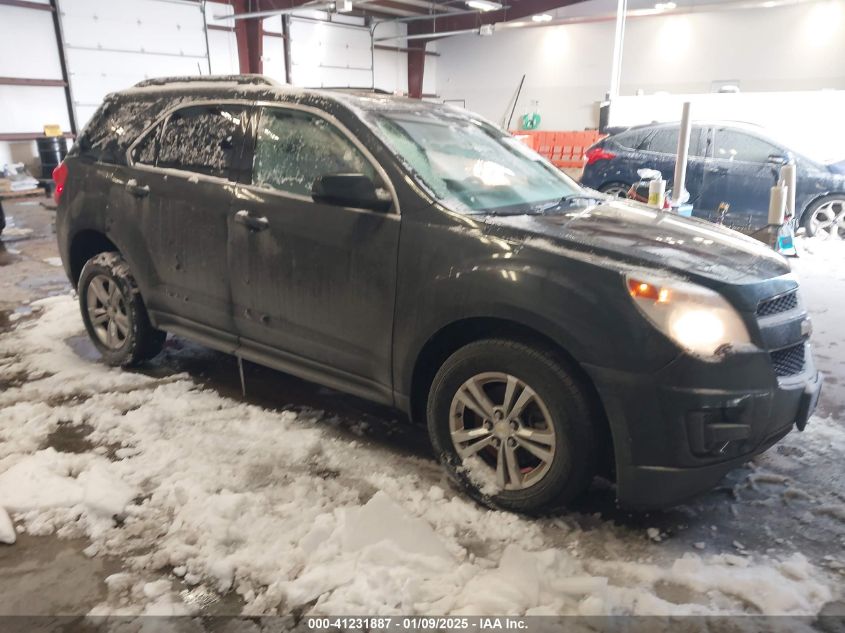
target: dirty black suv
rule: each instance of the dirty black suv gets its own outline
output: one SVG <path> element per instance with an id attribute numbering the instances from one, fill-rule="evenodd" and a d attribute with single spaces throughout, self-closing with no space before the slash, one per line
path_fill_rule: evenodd
<path id="1" fill-rule="evenodd" d="M 476 498 L 496 507 L 528 512 L 564 505 L 586 489 L 596 473 L 616 479 L 619 502 L 638 507 L 670 505 L 712 485 L 730 469 L 808 422 L 821 386 L 808 343 L 809 323 L 798 285 L 785 260 L 759 243 L 726 229 L 610 198 L 581 187 L 508 135 L 467 111 L 374 93 L 290 89 L 262 77 L 241 76 L 196 80 L 152 80 L 108 97 L 57 172 L 58 242 L 66 271 L 78 292 L 85 327 L 107 363 L 128 367 L 157 355 L 168 331 L 225 352 L 403 410 L 428 426 L 434 450 L 452 477 Z"/>

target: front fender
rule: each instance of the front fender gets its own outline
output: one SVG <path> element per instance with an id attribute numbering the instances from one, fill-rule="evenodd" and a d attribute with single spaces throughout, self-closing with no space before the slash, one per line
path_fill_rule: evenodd
<path id="1" fill-rule="evenodd" d="M 656 370 L 670 362 L 678 351 L 646 323 L 631 301 L 619 270 L 519 243 L 502 240 L 471 229 L 459 230 L 428 226 L 420 232 L 430 234 L 424 238 L 409 231 L 403 232 L 394 340 L 394 386 L 401 394 L 410 394 L 417 359 L 430 341 L 446 328 L 461 321 L 482 318 L 506 320 L 530 329 L 555 342 L 578 363 L 621 369 Z"/>

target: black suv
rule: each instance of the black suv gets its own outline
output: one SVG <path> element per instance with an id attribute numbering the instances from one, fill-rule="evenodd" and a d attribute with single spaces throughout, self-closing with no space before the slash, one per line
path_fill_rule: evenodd
<path id="1" fill-rule="evenodd" d="M 689 220 L 583 189 L 510 136 L 467 111 L 372 93 L 291 89 L 256 76 L 149 81 L 108 97 L 57 172 L 58 242 L 67 274 L 78 291 L 84 325 L 108 364 L 129 366 L 157 355 L 167 332 L 399 409 L 428 425 L 435 452 L 453 478 L 477 499 L 496 507 L 527 512 L 564 505 L 586 489 L 595 473 L 615 477 L 619 501 L 637 507 L 668 505 L 711 486 L 729 470 L 806 423 L 821 389 L 809 346 L 809 320 L 787 261 L 756 241 L 701 221 Z"/>

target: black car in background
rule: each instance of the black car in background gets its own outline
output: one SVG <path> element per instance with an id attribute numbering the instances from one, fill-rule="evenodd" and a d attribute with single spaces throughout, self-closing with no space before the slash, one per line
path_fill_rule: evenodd
<path id="1" fill-rule="evenodd" d="M 154 357 L 162 347 L 167 332 L 399 409 L 428 427 L 436 456 L 471 496 L 496 507 L 528 513 L 564 505 L 584 491 L 597 472 L 616 479 L 619 501 L 639 508 L 674 503 L 714 484 L 729 470 L 808 422 L 821 385 L 811 353 L 806 309 L 787 261 L 758 242 L 704 222 L 679 218 L 585 190 L 509 135 L 470 113 L 414 100 L 372 94 L 292 89 L 257 76 L 154 80 L 108 97 L 57 171 L 57 240 L 66 272 L 78 292 L 84 326 L 106 362 L 126 367 Z"/>
<path id="2" fill-rule="evenodd" d="M 780 167 L 793 159 L 797 166 L 796 219 L 810 236 L 845 238 L 845 163 L 826 164 L 815 161 L 767 137 L 761 128 L 747 124 L 727 122 L 693 123 L 686 180 L 694 215 L 709 220 L 717 219 L 717 210 L 722 201 L 731 204 L 724 223 L 740 229 L 756 229 L 767 225 L 770 188 L 776 184 Z M 582 184 L 616 196 L 624 196 L 632 184 L 640 180 L 636 170 L 643 168 L 658 169 L 670 182 L 674 173 L 679 130 L 677 123 L 638 126 L 604 138 L 587 151 L 587 163 L 581 180 Z"/>

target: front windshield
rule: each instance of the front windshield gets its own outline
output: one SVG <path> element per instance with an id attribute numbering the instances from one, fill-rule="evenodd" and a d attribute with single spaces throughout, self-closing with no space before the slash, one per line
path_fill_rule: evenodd
<path id="1" fill-rule="evenodd" d="M 411 113 L 396 111 L 372 113 L 371 117 L 384 141 L 439 201 L 455 211 L 471 214 L 512 214 L 539 213 L 559 204 L 568 197 L 581 195 L 583 191 L 576 183 L 519 141 L 487 124 L 459 114 L 420 111 Z"/>

